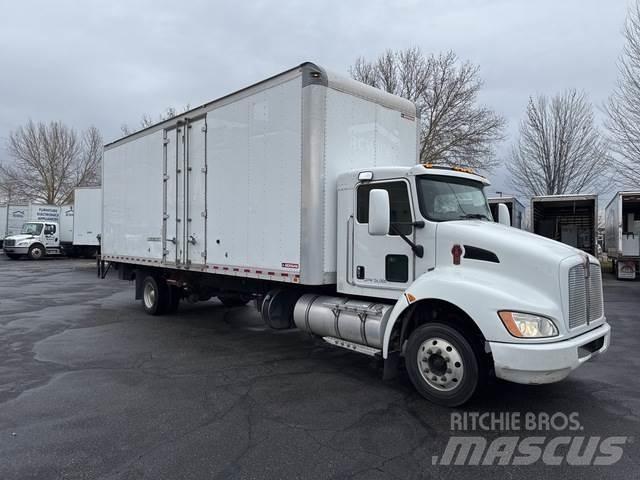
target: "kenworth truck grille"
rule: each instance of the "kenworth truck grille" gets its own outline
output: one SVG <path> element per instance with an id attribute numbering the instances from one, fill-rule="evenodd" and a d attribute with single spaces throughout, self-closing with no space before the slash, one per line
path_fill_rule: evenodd
<path id="1" fill-rule="evenodd" d="M 600 266 L 596 264 L 589 264 L 589 270 L 585 272 L 585 266 L 582 264 L 572 267 L 569 271 L 569 328 L 573 329 L 589 323 L 598 319 L 603 316 L 602 279 Z"/>
<path id="2" fill-rule="evenodd" d="M 6 239 L 8 240 L 4 240 L 4 245 L 9 246 L 15 246 L 15 240 L 13 239 Z"/>

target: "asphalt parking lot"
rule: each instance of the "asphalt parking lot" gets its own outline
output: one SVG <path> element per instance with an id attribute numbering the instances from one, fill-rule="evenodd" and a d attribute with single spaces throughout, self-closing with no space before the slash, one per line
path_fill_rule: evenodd
<path id="1" fill-rule="evenodd" d="M 414 392 L 405 374 L 383 383 L 379 366 L 369 358 L 315 343 L 299 331 L 272 331 L 264 327 L 253 307 L 226 308 L 214 301 L 185 306 L 175 315 L 156 318 L 145 315 L 133 296 L 133 286 L 112 276 L 102 281 L 96 278 L 93 260 L 10 261 L 0 254 L 0 478 L 165 479 L 218 478 L 472 478 L 507 475 L 514 478 L 639 478 L 640 449 L 636 440 L 640 424 L 640 282 L 621 282 L 605 277 L 605 310 L 614 332 L 610 352 L 574 372 L 561 384 L 533 387 L 496 382 L 479 398 L 461 409 L 451 410 L 429 404 Z M 580 432 L 497 431 L 462 433 L 494 439 L 506 435 L 626 437 L 620 461 L 608 466 L 545 465 L 543 461 L 521 466 L 465 466 L 437 464 L 451 436 L 451 413 L 516 412 L 579 414 Z"/>

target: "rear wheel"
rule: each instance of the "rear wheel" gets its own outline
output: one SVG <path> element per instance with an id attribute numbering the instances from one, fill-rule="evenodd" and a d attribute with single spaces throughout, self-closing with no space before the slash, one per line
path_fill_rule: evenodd
<path id="1" fill-rule="evenodd" d="M 145 312 L 151 315 L 160 315 L 166 312 L 169 306 L 169 288 L 164 280 L 153 276 L 146 276 L 143 282 L 143 289 L 142 302 Z"/>
<path id="2" fill-rule="evenodd" d="M 28 257 L 33 260 L 38 260 L 42 258 L 45 254 L 45 248 L 41 245 L 38 244 L 31 246 L 28 252 Z"/>
<path id="3" fill-rule="evenodd" d="M 443 406 L 454 407 L 466 403 L 476 392 L 483 381 L 485 372 L 483 363 L 480 356 L 466 336 L 456 329 L 446 324 L 434 323 L 428 323 L 417 328 L 411 335 L 408 342 L 405 358 L 407 372 L 416 390 L 429 401 Z"/>

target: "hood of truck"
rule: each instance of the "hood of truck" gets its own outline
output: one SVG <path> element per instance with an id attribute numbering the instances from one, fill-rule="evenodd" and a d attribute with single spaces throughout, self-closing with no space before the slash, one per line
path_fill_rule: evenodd
<path id="1" fill-rule="evenodd" d="M 553 264 L 556 268 L 564 258 L 586 253 L 582 251 L 567 245 L 532 233 L 493 222 L 478 220 L 463 220 L 459 221 L 440 222 L 437 228 L 438 261 L 451 262 L 452 258 L 451 248 L 455 245 L 460 245 L 465 250 L 460 263 L 464 263 L 465 259 L 477 257 L 489 257 L 477 252 L 472 253 L 467 247 L 473 247 L 495 254 L 500 263 L 507 263 L 522 267 L 536 261 Z"/>
<path id="2" fill-rule="evenodd" d="M 28 240 L 36 238 L 38 238 L 34 236 L 29 234 L 17 234 L 19 235 L 14 235 L 6 237 L 5 240 L 13 240 L 17 243 L 21 241 Z"/>

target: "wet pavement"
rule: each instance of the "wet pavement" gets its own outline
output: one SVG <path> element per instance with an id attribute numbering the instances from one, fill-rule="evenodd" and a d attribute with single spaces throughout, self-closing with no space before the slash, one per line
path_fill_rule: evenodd
<path id="1" fill-rule="evenodd" d="M 608 275 L 605 279 L 605 311 L 613 329 L 612 347 L 606 354 L 577 370 L 563 383 L 537 387 L 494 382 L 481 397 L 460 409 L 451 410 L 430 404 L 416 394 L 405 374 L 384 383 L 379 364 L 370 358 L 317 343 L 301 332 L 267 330 L 252 307 L 225 308 L 215 300 L 182 307 L 176 315 L 148 317 L 133 297 L 133 284 L 118 280 L 113 272 L 106 280 L 97 279 L 93 260 L 46 259 L 38 262 L 9 260 L 0 254 L 0 479 L 73 479 L 328 478 L 482 478 L 491 476 L 521 478 L 639 478 L 640 450 L 636 438 L 640 428 L 640 282 L 618 282 Z M 559 438 L 594 440 L 599 447 L 589 464 L 606 455 L 601 442 L 615 435 L 622 451 L 609 450 L 609 459 L 621 458 L 610 466 L 575 466 L 568 463 L 567 446 L 559 439 L 558 462 L 548 456 L 529 465 L 498 465 L 454 465 L 443 460 L 450 437 L 481 437 L 488 442 L 514 436 L 519 442 L 533 435 L 544 437 L 546 444 Z M 530 412 L 538 418 L 572 416 L 580 424 L 578 431 L 506 429 L 452 431 L 450 415 L 509 414 L 524 417 Z"/>

